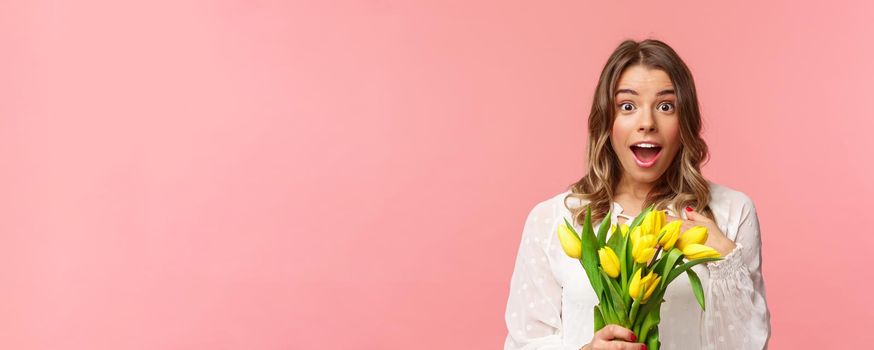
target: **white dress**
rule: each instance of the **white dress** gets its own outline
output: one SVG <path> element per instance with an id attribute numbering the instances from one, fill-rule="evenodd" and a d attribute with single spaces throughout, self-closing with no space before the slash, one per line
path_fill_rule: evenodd
<path id="1" fill-rule="evenodd" d="M 754 204 L 745 193 L 708 181 L 711 191 L 710 205 L 720 229 L 737 247 L 720 261 L 696 265 L 693 269 L 698 274 L 704 287 L 706 312 L 702 311 L 693 295 L 687 275 L 683 273 L 669 285 L 662 308 L 659 330 L 662 349 L 766 349 L 770 335 L 770 313 L 766 303 L 762 268 L 760 229 Z M 562 203 L 569 190 L 539 203 L 531 210 L 525 222 L 512 276 L 505 315 L 508 333 L 503 349 L 579 349 L 593 338 L 593 308 L 598 301 L 579 261 L 566 255 L 558 242 L 556 228 L 566 218 L 579 232 L 580 226 L 574 223 L 570 212 Z M 615 223 L 618 216 L 622 216 L 629 225 L 634 218 L 622 214 L 622 207 L 614 201 L 611 222 Z M 579 200 L 568 198 L 568 206 L 582 205 Z M 677 216 L 672 207 L 667 214 Z M 683 210 L 680 217 L 687 219 Z"/>

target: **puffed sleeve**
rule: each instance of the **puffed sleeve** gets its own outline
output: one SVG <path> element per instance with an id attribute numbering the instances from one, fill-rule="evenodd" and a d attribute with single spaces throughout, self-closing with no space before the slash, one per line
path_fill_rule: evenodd
<path id="1" fill-rule="evenodd" d="M 561 325 L 561 302 L 562 288 L 555 278 L 551 271 L 545 248 L 548 241 L 553 221 L 552 211 L 541 202 L 531 210 L 525 222 L 510 284 L 510 291 L 506 307 L 505 318 L 508 334 L 505 340 L 504 350 L 527 349 L 565 349 L 562 344 Z"/>
<path id="2" fill-rule="evenodd" d="M 710 277 L 705 294 L 706 310 L 703 315 L 702 344 L 708 349 L 767 349 L 770 333 L 770 313 L 766 302 L 765 287 L 761 268 L 762 264 L 760 228 L 755 206 L 750 198 L 744 195 L 741 201 L 741 216 L 735 240 L 736 247 L 723 260 L 706 264 L 710 273 Z"/>

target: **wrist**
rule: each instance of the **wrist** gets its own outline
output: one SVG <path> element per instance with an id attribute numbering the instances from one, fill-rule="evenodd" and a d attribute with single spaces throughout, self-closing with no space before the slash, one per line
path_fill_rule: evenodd
<path id="1" fill-rule="evenodd" d="M 726 238 L 720 240 L 712 247 L 723 256 L 725 256 L 732 252 L 735 249 L 736 245 L 734 242 Z"/>

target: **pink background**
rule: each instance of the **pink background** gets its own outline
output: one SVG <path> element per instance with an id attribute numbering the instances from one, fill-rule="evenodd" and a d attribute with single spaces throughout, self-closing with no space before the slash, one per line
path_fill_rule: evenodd
<path id="1" fill-rule="evenodd" d="M 277 1 L 17 1 L 0 4 L 0 349 L 498 349 L 506 336 L 503 314 L 524 217 L 535 203 L 558 193 L 583 174 L 585 121 L 597 77 L 609 54 L 623 38 L 659 38 L 672 45 L 689 64 L 697 81 L 712 158 L 704 169 L 706 178 L 747 193 L 756 203 L 762 228 L 765 279 L 773 323 L 772 349 L 869 347 L 871 343 L 871 251 L 874 240 L 866 221 L 873 193 L 871 92 L 874 74 L 870 4 L 786 1 L 782 3 L 640 2 L 375 1 L 286 3 Z"/>

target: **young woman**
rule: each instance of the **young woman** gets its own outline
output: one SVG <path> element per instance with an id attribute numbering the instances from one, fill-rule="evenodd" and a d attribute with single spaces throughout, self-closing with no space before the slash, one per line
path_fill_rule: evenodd
<path id="1" fill-rule="evenodd" d="M 693 294 L 686 273 L 679 276 L 668 288 L 662 308 L 659 330 L 662 349 L 766 349 L 770 335 L 770 314 L 766 301 L 762 267 L 760 229 L 754 204 L 745 193 L 705 180 L 699 168 L 708 156 L 708 147 L 700 136 L 701 120 L 693 78 L 688 68 L 672 48 L 658 40 L 631 41 L 627 39 L 615 50 L 602 71 L 595 93 L 588 123 L 588 155 L 587 174 L 565 191 L 535 205 L 526 219 L 511 281 L 505 319 L 508 330 L 504 349 L 645 349 L 645 345 L 633 343 L 636 335 L 619 325 L 610 325 L 593 333 L 593 308 L 598 301 L 579 262 L 564 253 L 557 238 L 556 227 L 567 218 L 579 232 L 586 203 L 592 207 L 593 222 L 600 223 L 612 208 L 610 223 L 629 223 L 646 207 L 652 204 L 668 213 L 668 221 L 683 220 L 682 231 L 697 225 L 708 227 L 709 238 L 705 244 L 720 252 L 725 260 L 693 266 L 704 286 L 706 311 L 702 311 Z"/>

